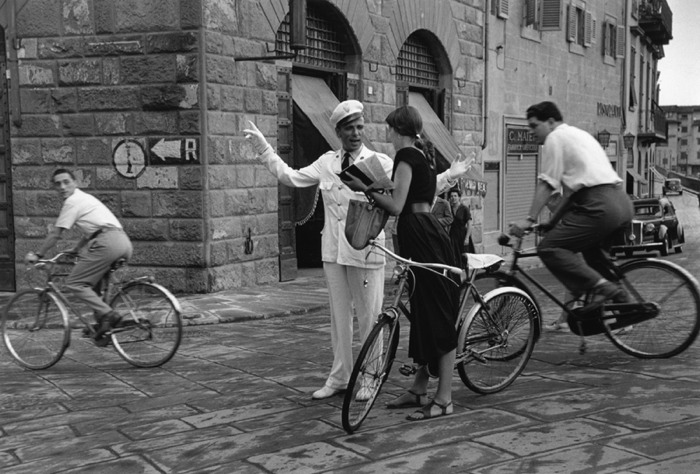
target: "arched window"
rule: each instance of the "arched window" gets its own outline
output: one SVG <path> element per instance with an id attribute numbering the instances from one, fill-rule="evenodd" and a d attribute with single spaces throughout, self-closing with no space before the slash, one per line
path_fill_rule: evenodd
<path id="1" fill-rule="evenodd" d="M 346 36 L 343 28 L 338 28 L 338 22 L 331 18 L 318 6 L 309 5 L 307 10 L 306 29 L 306 48 L 300 51 L 294 60 L 294 65 L 309 66 L 334 71 L 347 71 L 346 55 L 355 54 L 349 46 L 350 42 Z M 287 53 L 291 52 L 290 46 L 289 13 L 281 24 L 277 33 L 276 44 L 276 51 Z"/>
<path id="2" fill-rule="evenodd" d="M 455 155 L 459 150 L 455 144 L 449 144 L 445 137 L 450 136 L 452 103 L 451 86 L 451 71 L 446 53 L 439 41 L 432 33 L 425 30 L 418 30 L 411 34 L 402 45 L 397 58 L 396 81 L 396 106 L 409 105 L 417 107 L 424 121 L 424 133 L 435 145 L 439 172 L 450 165 L 444 157 L 448 150 L 455 152 L 449 155 Z"/>
<path id="3" fill-rule="evenodd" d="M 432 54 L 428 46 L 414 33 L 406 41 L 399 52 L 397 66 L 397 81 L 404 82 L 411 86 L 415 86 L 431 88 L 439 88 L 439 73 L 434 54 Z"/>

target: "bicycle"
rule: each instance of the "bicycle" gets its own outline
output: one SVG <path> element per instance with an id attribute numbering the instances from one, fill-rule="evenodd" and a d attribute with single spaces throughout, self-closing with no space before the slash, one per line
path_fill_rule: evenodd
<path id="1" fill-rule="evenodd" d="M 578 353 L 584 354 L 586 350 L 585 336 L 604 333 L 617 348 L 630 355 L 640 358 L 667 358 L 680 354 L 694 342 L 700 329 L 700 288 L 696 279 L 682 267 L 669 261 L 653 258 L 629 260 L 619 265 L 608 258 L 608 269 L 628 295 L 626 302 L 608 303 L 593 312 L 584 309 L 591 295 L 587 294 L 570 301 L 562 301 L 517 263 L 522 258 L 537 257 L 536 251 L 524 251 L 522 247 L 523 237 L 539 230 L 540 225 L 534 225 L 520 237 L 501 235 L 498 244 L 512 248 L 510 268 L 505 271 L 497 271 L 481 274 L 478 283 L 482 291 L 504 285 L 520 288 L 532 298 L 539 309 L 539 303 L 530 289 L 519 277 L 532 284 L 566 312 L 568 325 L 571 331 L 582 338 Z M 573 308 L 575 302 L 584 307 Z"/>
<path id="2" fill-rule="evenodd" d="M 370 251 L 380 250 L 397 262 L 393 275 L 397 285 L 392 303 L 379 314 L 376 322 L 363 344 L 354 365 L 344 398 L 342 410 L 342 426 L 349 435 L 358 429 L 369 413 L 392 368 L 398 346 L 401 314 L 410 319 L 411 314 L 406 299 L 410 290 L 409 276 L 414 266 L 432 271 L 448 279 L 450 275 L 459 275 L 461 282 L 455 285 L 464 285 L 466 295 L 461 298 L 456 326 L 458 335 L 457 352 L 455 366 L 463 383 L 474 392 L 482 394 L 495 393 L 508 387 L 525 368 L 534 347 L 535 326 L 539 316 L 534 303 L 528 295 L 520 289 L 507 287 L 498 288 L 482 296 L 473 283 L 477 274 L 482 269 L 500 266 L 504 259 L 496 256 L 470 256 L 469 270 L 436 263 L 419 263 L 403 258 L 372 240 Z M 404 365 L 399 371 L 404 375 L 411 375 L 417 370 L 415 366 Z M 469 305 L 470 299 L 474 301 L 474 306 Z"/>
<path id="3" fill-rule="evenodd" d="M 77 327 L 82 323 L 84 335 L 94 339 L 96 327 L 88 318 L 75 310 L 61 290 L 58 280 L 68 274 L 60 266 L 76 254 L 61 252 L 52 258 L 38 260 L 32 268 L 46 271 L 46 286 L 22 290 L 9 301 L 2 314 L 2 332 L 4 345 L 19 365 L 32 370 L 48 369 L 59 361 L 70 344 L 72 328 L 69 311 L 77 318 Z M 124 283 L 113 282 L 113 273 L 127 263 L 124 258 L 113 263 L 110 269 L 101 280 L 98 287 L 104 300 L 122 317 L 121 321 L 104 336 L 109 338 L 117 353 L 129 363 L 137 367 L 157 367 L 169 361 L 178 349 L 182 336 L 181 308 L 177 299 L 164 287 L 154 282 L 151 277 L 134 278 Z"/>

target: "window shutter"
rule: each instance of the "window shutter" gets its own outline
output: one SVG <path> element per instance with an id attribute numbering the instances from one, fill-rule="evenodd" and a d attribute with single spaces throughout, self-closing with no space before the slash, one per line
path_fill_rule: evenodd
<path id="1" fill-rule="evenodd" d="M 509 0 L 499 0 L 497 8 L 497 15 L 499 18 L 503 18 L 505 19 L 509 17 Z"/>
<path id="2" fill-rule="evenodd" d="M 597 40 L 597 22 L 596 18 L 592 16 L 591 19 L 591 44 L 595 44 Z"/>
<path id="3" fill-rule="evenodd" d="M 617 26 L 617 36 L 615 56 L 618 58 L 622 58 L 625 56 L 626 36 L 626 30 L 625 26 Z"/>
<path id="4" fill-rule="evenodd" d="M 603 33 L 602 39 L 603 45 L 603 55 L 606 56 L 610 56 L 611 54 L 609 51 L 609 47 L 610 43 L 609 34 L 610 29 L 608 21 L 604 21 L 602 33 Z"/>
<path id="5" fill-rule="evenodd" d="M 589 47 L 592 43 L 592 35 L 593 21 L 591 12 L 586 11 L 584 15 L 584 46 Z"/>
<path id="6" fill-rule="evenodd" d="M 409 92 L 408 85 L 404 83 L 405 84 L 396 84 L 396 107 L 401 107 L 408 104 L 408 96 Z"/>
<path id="7" fill-rule="evenodd" d="M 576 42 L 576 9 L 573 5 L 569 5 L 568 9 L 567 30 L 567 40 L 570 42 Z"/>
<path id="8" fill-rule="evenodd" d="M 537 0 L 526 0 L 526 25 L 532 25 L 536 23 L 537 19 Z"/>
<path id="9" fill-rule="evenodd" d="M 562 25 L 561 21 L 562 13 L 562 0 L 541 0 L 540 17 L 540 31 L 547 31 L 562 30 Z"/>

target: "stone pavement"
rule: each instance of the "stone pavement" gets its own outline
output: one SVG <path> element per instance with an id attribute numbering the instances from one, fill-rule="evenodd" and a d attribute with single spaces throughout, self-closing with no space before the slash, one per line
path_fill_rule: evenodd
<path id="1" fill-rule="evenodd" d="M 134 369 L 109 348 L 98 349 L 75 333 L 69 350 L 57 365 L 45 371 L 26 371 L 15 365 L 3 349 L 0 355 L 0 473 L 151 473 L 174 472 L 238 473 L 355 472 L 366 473 L 445 472 L 496 473 L 696 473 L 700 457 L 700 342 L 672 360 L 642 360 L 623 354 L 602 336 L 588 338 L 588 352 L 578 354 L 579 339 L 569 333 L 544 333 L 522 377 L 501 393 L 484 396 L 466 390 L 456 374 L 453 379 L 455 414 L 441 419 L 416 423 L 404 420 L 411 410 L 385 410 L 384 404 L 407 388 L 411 380 L 400 375 L 395 368 L 407 359 L 407 326 L 405 320 L 396 365 L 371 414 L 357 433 L 348 436 L 340 427 L 341 396 L 313 402 L 309 394 L 323 384 L 331 359 L 327 295 L 320 272 L 308 272 L 294 282 L 210 295 L 180 296 L 187 320 L 182 346 L 172 361 L 158 369 Z M 700 215 L 694 195 L 693 206 L 683 210 L 687 241 L 683 253 L 668 256 L 698 276 L 700 269 Z M 556 318 L 556 308 L 541 299 L 545 321 Z M 210 324 L 229 321 L 236 324 Z"/>

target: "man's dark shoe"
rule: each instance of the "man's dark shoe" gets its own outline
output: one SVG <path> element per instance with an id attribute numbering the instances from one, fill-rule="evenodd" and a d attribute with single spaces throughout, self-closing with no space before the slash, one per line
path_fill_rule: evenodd
<path id="1" fill-rule="evenodd" d="M 121 317 L 116 311 L 110 311 L 110 312 L 102 316 L 97 323 L 97 329 L 95 335 L 95 344 L 99 347 L 104 347 L 109 344 L 110 338 L 105 335 L 121 321 Z"/>
<path id="2" fill-rule="evenodd" d="M 606 281 L 597 285 L 592 289 L 589 303 L 579 310 L 583 313 L 587 313 L 602 307 L 605 301 L 611 300 L 617 303 L 623 303 L 629 301 L 626 292 L 618 285 L 609 281 Z"/>

